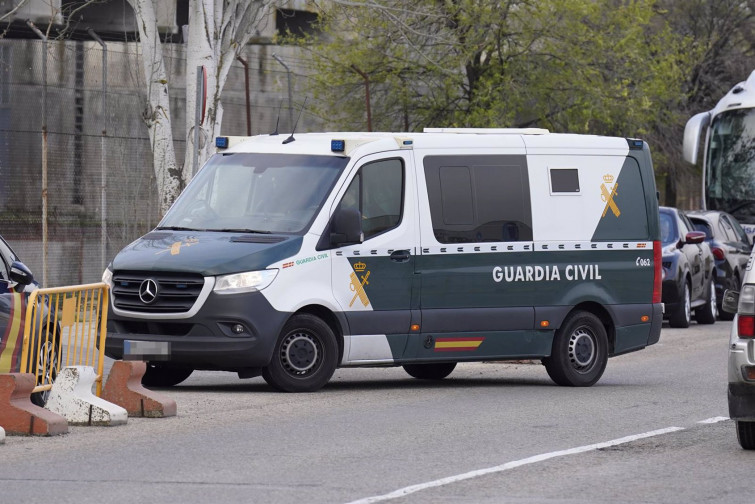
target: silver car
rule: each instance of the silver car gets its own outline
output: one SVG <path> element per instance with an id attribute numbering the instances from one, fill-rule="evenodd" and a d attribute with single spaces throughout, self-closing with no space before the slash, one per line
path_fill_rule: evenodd
<path id="1" fill-rule="evenodd" d="M 755 260 L 755 252 L 748 260 L 741 292 L 727 290 L 722 301 L 722 309 L 731 313 L 736 313 L 730 334 L 728 368 L 728 394 L 729 416 L 735 421 L 738 440 L 742 448 L 749 450 L 755 449 L 755 271 L 753 267 Z"/>

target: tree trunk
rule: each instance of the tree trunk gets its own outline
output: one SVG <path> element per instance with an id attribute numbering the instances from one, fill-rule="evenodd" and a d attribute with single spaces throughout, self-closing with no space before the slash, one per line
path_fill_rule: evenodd
<path id="1" fill-rule="evenodd" d="M 128 0 L 135 12 L 140 35 L 141 57 L 147 89 L 147 105 L 143 113 L 143 119 L 147 125 L 153 156 L 153 167 L 158 193 L 160 214 L 164 215 L 180 192 L 183 186 L 182 178 L 177 166 L 173 142 L 168 82 L 159 34 L 157 28 L 153 0 Z"/>

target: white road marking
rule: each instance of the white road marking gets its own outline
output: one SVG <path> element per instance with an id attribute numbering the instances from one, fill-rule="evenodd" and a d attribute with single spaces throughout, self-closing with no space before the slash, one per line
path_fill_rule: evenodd
<path id="1" fill-rule="evenodd" d="M 729 417 L 726 417 L 720 416 L 718 417 L 714 417 L 699 421 L 696 423 L 703 424 L 712 424 L 717 423 L 723 421 L 729 420 Z"/>
<path id="2" fill-rule="evenodd" d="M 640 434 L 632 435 L 604 442 L 567 449 L 538 455 L 492 467 L 473 471 L 428 482 L 402 488 L 387 494 L 369 497 L 353 501 L 347 504 L 369 504 L 398 498 L 427 489 L 446 485 L 486 475 L 505 471 L 559 457 L 588 452 L 627 443 L 646 438 L 684 430 L 680 427 L 670 427 Z"/>

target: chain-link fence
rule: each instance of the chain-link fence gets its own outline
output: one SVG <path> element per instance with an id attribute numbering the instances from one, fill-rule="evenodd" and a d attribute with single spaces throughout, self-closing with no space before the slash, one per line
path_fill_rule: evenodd
<path id="1" fill-rule="evenodd" d="M 0 233 L 46 287 L 99 281 L 103 268 L 121 248 L 156 225 L 160 219 L 148 132 L 142 118 L 146 96 L 138 43 L 107 43 L 105 67 L 102 47 L 97 42 L 22 40 L 0 40 Z M 272 132 L 282 103 L 281 126 L 288 123 L 287 73 L 273 58 L 273 51 L 296 62 L 296 49 L 261 45 L 249 46 L 230 73 L 224 93 L 223 133 L 233 135 L 255 134 Z M 165 45 L 165 55 L 169 78 L 175 151 L 180 164 L 185 150 L 185 73 L 184 46 Z M 315 120 L 304 115 L 298 131 L 305 131 Z M 303 101 L 294 96 L 294 104 Z"/>

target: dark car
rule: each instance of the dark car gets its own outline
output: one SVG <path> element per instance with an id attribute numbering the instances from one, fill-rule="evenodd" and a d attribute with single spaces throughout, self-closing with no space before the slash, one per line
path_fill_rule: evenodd
<path id="1" fill-rule="evenodd" d="M 16 254 L 4 239 L 0 236 L 0 373 L 19 372 L 20 368 L 25 313 L 28 294 L 38 287 L 30 270 L 21 262 Z M 40 369 L 47 369 L 48 373 L 37 375 L 37 385 L 52 383 L 57 373 L 53 365 L 41 365 Z M 56 361 L 55 357 L 56 353 L 55 345 L 45 344 L 40 353 L 40 358 L 52 363 Z M 43 407 L 49 395 L 49 391 L 33 393 L 30 399 L 38 405 Z M 32 356 L 34 362 L 37 356 Z"/>
<path id="2" fill-rule="evenodd" d="M 689 327 L 693 308 L 696 321 L 700 324 L 711 324 L 715 322 L 717 309 L 715 282 L 715 262 L 709 245 L 705 241 L 705 233 L 695 230 L 688 217 L 678 209 L 670 207 L 660 207 L 660 223 L 661 227 L 663 279 L 662 288 L 662 300 L 664 304 L 664 317 L 668 319 L 671 327 Z"/>
<path id="3" fill-rule="evenodd" d="M 706 241 L 709 245 L 713 254 L 716 266 L 715 286 L 718 303 L 718 316 L 723 320 L 732 320 L 734 315 L 720 309 L 724 291 L 728 289 L 739 291 L 749 257 L 752 250 L 752 243 L 738 221 L 728 213 L 714 210 L 686 212 L 696 230 L 706 232 Z"/>

